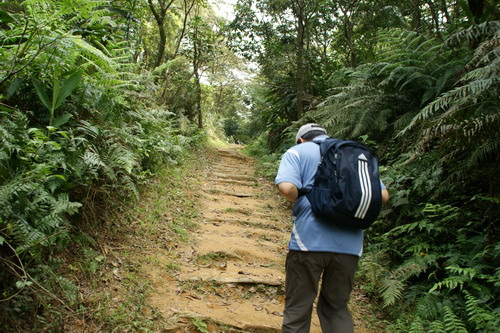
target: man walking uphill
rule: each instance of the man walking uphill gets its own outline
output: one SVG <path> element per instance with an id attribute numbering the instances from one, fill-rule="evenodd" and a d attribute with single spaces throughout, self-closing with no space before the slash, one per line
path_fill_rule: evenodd
<path id="1" fill-rule="evenodd" d="M 319 279 L 322 275 L 322 283 L 317 308 L 322 330 L 326 333 L 353 333 L 353 320 L 347 306 L 352 287 L 352 282 L 359 258 L 362 254 L 364 233 L 362 229 L 341 227 L 333 223 L 328 223 L 313 214 L 309 200 L 306 196 L 299 196 L 299 192 L 310 190 L 313 185 L 316 171 L 321 159 L 319 143 L 328 137 L 325 129 L 316 124 L 306 124 L 301 127 L 296 136 L 296 144 L 283 155 L 275 181 L 281 194 L 293 203 L 293 226 L 286 263 L 285 307 L 282 333 L 298 333 L 309 332 L 314 299 L 318 292 Z M 382 183 L 382 201 L 387 202 L 389 195 Z"/>

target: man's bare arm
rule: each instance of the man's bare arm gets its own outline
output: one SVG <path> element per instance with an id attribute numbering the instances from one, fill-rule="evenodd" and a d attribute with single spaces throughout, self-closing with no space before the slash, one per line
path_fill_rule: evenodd
<path id="1" fill-rule="evenodd" d="M 390 195 L 389 197 L 389 191 L 388 193 L 387 189 L 383 189 L 382 192 L 382 203 L 386 203 L 389 199 Z"/>
<path id="2" fill-rule="evenodd" d="M 296 186 L 292 183 L 288 182 L 283 182 L 279 184 L 278 185 L 278 189 L 281 194 L 287 199 L 292 202 L 296 201 L 298 197 L 298 190 Z"/>

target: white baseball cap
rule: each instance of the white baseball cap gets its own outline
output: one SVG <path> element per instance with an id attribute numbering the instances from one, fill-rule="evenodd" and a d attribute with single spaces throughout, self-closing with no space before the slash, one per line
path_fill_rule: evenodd
<path id="1" fill-rule="evenodd" d="M 327 134 L 326 130 L 322 127 L 319 125 L 315 123 L 309 123 L 300 127 L 300 128 L 297 133 L 296 137 L 295 142 L 299 143 L 299 139 L 311 132 L 317 132 L 315 131 L 322 132 L 323 134 Z"/>

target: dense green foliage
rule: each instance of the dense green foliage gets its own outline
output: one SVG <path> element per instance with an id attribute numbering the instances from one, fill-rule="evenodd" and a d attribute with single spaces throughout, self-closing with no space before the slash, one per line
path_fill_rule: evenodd
<path id="1" fill-rule="evenodd" d="M 137 198 L 139 185 L 161 168 L 178 163 L 189 148 L 202 143 L 207 134 L 222 126 L 226 105 L 232 105 L 234 113 L 238 108 L 236 101 L 242 92 L 235 89 L 236 80 L 228 84 L 225 78 L 215 77 L 222 70 L 212 56 L 217 53 L 220 59 L 235 57 L 228 52 L 218 31 L 220 24 L 203 1 L 144 1 L 29 0 L 0 2 L 0 300 L 0 330 L 60 330 L 61 314 L 54 307 L 64 305 L 69 309 L 75 309 L 77 289 L 75 284 L 58 273 L 62 263 L 57 254 L 77 244 L 87 244 L 74 254 L 95 263 L 99 255 L 93 248 L 97 245 L 86 232 L 99 230 L 104 223 L 103 212 L 113 209 L 123 197 Z M 210 127 L 205 130 L 193 122 L 203 112 Z M 157 21 L 156 29 L 150 24 L 159 12 L 163 17 L 163 22 Z M 217 97 L 224 88 L 228 92 L 225 100 Z M 211 80 L 209 84 L 198 82 L 201 75 Z M 199 69 L 194 74 L 192 64 L 197 61 Z M 156 47 L 163 42 L 164 49 Z"/>
<path id="2" fill-rule="evenodd" d="M 261 0 L 252 8 L 249 1 L 239 1 L 239 12 L 233 23 L 235 39 L 242 38 L 237 50 L 259 62 L 264 69 L 260 78 L 265 84 L 253 89 L 253 121 L 262 128 L 261 139 L 253 145 L 253 151 L 265 155 L 264 164 L 274 168 L 281 153 L 293 143 L 294 133 L 302 123 L 313 121 L 324 125 L 332 136 L 362 140 L 378 150 L 382 162 L 382 177 L 392 196 L 379 221 L 366 233 L 367 246 L 358 276 L 364 290 L 381 302 L 391 323 L 388 332 L 494 332 L 499 323 L 499 277 L 500 251 L 497 228 L 499 196 L 498 169 L 500 141 L 499 83 L 500 37 L 499 7 L 492 1 L 421 1 L 405 2 L 383 1 L 339 1 Z M 242 42 L 247 34 L 253 35 L 258 45 Z M 297 112 L 297 100 L 303 96 L 304 112 Z M 302 64 L 296 60 L 301 51 L 304 57 Z M 304 81 L 301 94 L 296 81 Z M 306 16 L 297 15 L 297 8 L 302 8 Z"/>

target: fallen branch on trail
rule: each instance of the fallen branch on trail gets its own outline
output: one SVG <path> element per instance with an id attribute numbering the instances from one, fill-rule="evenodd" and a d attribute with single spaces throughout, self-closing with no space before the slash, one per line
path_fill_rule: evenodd
<path id="1" fill-rule="evenodd" d="M 267 333 L 277 333 L 281 332 L 281 328 L 272 327 L 268 326 L 248 324 L 240 325 L 229 324 L 213 318 L 203 315 L 195 313 L 187 312 L 183 312 L 177 309 L 171 308 L 170 310 L 180 318 L 193 319 L 198 319 L 207 322 L 226 327 L 231 329 L 231 331 L 235 330 L 238 332 L 244 332 Z"/>
<path id="2" fill-rule="evenodd" d="M 217 226 L 221 223 L 234 224 L 239 224 L 254 228 L 265 229 L 273 230 L 283 232 L 287 231 L 280 227 L 271 223 L 268 221 L 259 222 L 249 221 L 241 219 L 214 218 L 206 217 L 205 221 L 213 224 Z"/>
<path id="3" fill-rule="evenodd" d="M 222 184 L 238 185 L 243 186 L 251 187 L 255 186 L 255 181 L 248 182 L 248 181 L 234 179 L 228 178 L 216 178 L 211 180 L 213 183 Z"/>
<path id="4" fill-rule="evenodd" d="M 182 323 L 185 324 L 190 324 L 191 319 L 197 319 L 215 324 L 233 328 L 238 330 L 242 330 L 242 328 L 233 325 L 229 325 L 226 323 L 212 318 L 208 316 L 199 314 L 197 313 L 189 312 L 185 312 L 178 310 L 174 308 L 169 309 L 179 317 L 189 319 L 189 322 Z"/>
<path id="5" fill-rule="evenodd" d="M 249 197 L 253 197 L 257 196 L 255 194 L 243 193 L 234 192 L 218 189 L 208 189 L 207 192 L 217 194 L 221 194 L 243 198 Z"/>
<path id="6" fill-rule="evenodd" d="M 212 173 L 213 176 L 221 178 L 230 179 L 242 180 L 255 181 L 256 179 L 256 178 L 252 176 L 242 175 L 231 174 L 215 173 L 216 172 Z"/>
<path id="7" fill-rule="evenodd" d="M 221 157 L 233 158 L 247 162 L 251 161 L 252 159 L 247 156 L 244 155 L 230 150 L 219 150 L 218 152 Z"/>
<path id="8" fill-rule="evenodd" d="M 219 284 L 260 284 L 272 286 L 282 286 L 284 282 L 280 280 L 276 280 L 256 279 L 247 277 L 239 278 L 230 277 L 230 278 L 213 277 L 205 278 L 195 277 L 187 279 L 190 281 L 195 282 L 199 281 L 204 282 L 209 282 Z"/>

